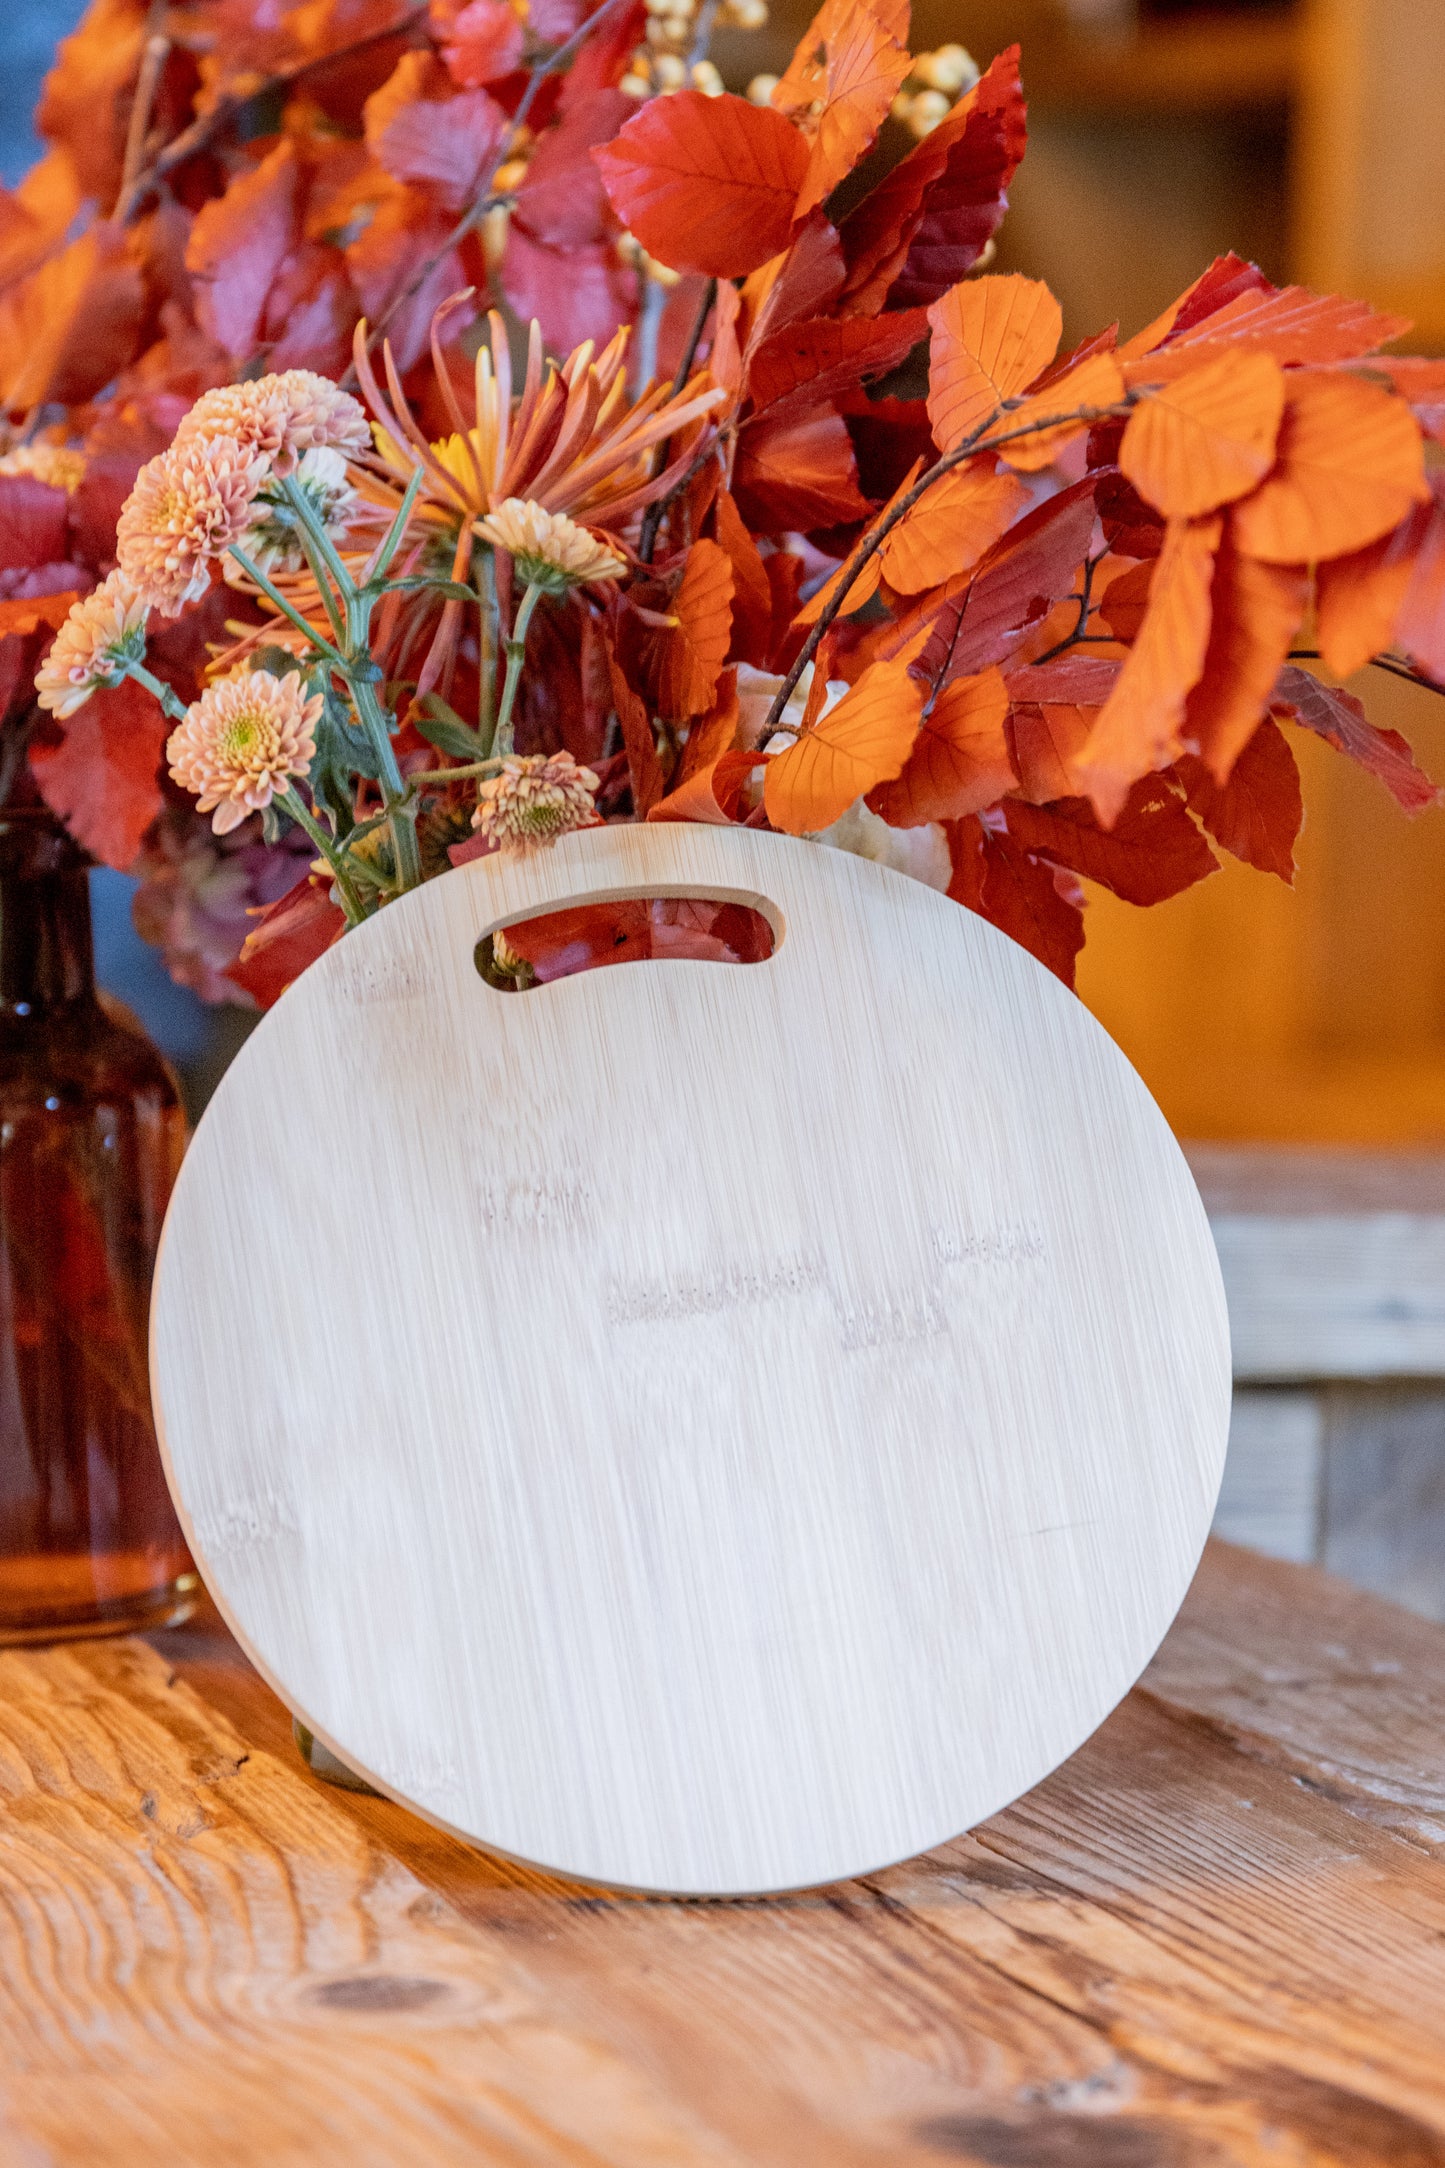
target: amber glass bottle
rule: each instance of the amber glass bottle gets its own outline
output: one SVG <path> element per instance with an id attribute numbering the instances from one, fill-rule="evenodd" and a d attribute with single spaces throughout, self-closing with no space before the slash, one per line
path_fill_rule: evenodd
<path id="1" fill-rule="evenodd" d="M 87 874 L 82 854 L 42 809 L 0 808 L 0 1641 L 33 1641 L 161 1624 L 186 1616 L 197 1584 L 162 1474 L 150 1413 L 146 1332 L 150 1281 L 163 1215 L 183 1148 L 185 1124 L 175 1082 L 160 1055 L 123 1011 L 96 995 Z"/>

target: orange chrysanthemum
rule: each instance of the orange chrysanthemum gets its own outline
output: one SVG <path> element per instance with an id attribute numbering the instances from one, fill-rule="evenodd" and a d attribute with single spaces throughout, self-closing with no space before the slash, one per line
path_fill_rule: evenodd
<path id="1" fill-rule="evenodd" d="M 293 777 L 305 777 L 315 756 L 315 729 L 324 706 L 320 695 L 307 696 L 298 672 L 278 678 L 259 670 L 225 678 L 207 687 L 169 738 L 166 751 L 172 779 L 197 796 L 198 811 L 213 811 L 212 828 L 218 835 L 227 833 L 253 812 L 263 810 Z"/>
<path id="2" fill-rule="evenodd" d="M 481 784 L 472 824 L 489 843 L 504 851 L 525 854 L 553 843 L 562 833 L 599 824 L 593 798 L 600 782 L 595 772 L 578 764 L 570 753 L 560 751 L 548 756 L 507 756 L 498 775 Z"/>
<path id="3" fill-rule="evenodd" d="M 229 437 L 246 450 L 266 455 L 279 475 L 292 471 L 308 451 L 327 448 L 352 458 L 371 451 L 371 432 L 365 412 L 357 400 L 324 377 L 307 370 L 294 369 L 250 382 L 219 387 L 203 394 L 182 421 L 175 440 L 178 445 L 200 437 Z"/>
<path id="4" fill-rule="evenodd" d="M 172 617 L 206 591 L 212 568 L 252 522 L 255 499 L 270 467 L 267 458 L 225 436 L 197 437 L 176 444 L 143 467 L 121 513 L 117 530 L 117 560 L 146 604 Z"/>
<path id="5" fill-rule="evenodd" d="M 117 568 L 96 589 L 73 604 L 35 676 L 38 704 L 61 719 L 71 716 L 99 687 L 115 681 L 127 658 L 137 660 L 143 655 L 147 608 L 128 576 Z"/>

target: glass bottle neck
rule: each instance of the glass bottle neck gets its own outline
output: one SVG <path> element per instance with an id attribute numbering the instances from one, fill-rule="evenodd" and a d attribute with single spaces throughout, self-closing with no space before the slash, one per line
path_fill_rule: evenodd
<path id="1" fill-rule="evenodd" d="M 95 990 L 88 873 L 83 856 L 59 827 L 43 816 L 8 811 L 0 815 L 0 1020 L 20 1020 L 93 999 Z"/>

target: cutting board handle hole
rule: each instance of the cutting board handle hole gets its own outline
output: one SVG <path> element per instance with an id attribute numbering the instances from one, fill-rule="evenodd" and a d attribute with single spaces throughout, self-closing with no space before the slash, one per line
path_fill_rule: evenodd
<path id="1" fill-rule="evenodd" d="M 476 968 L 487 985 L 500 992 L 523 992 L 586 971 L 622 963 L 652 960 L 699 960 L 732 964 L 762 963 L 773 955 L 782 937 L 782 913 L 770 915 L 751 902 L 734 896 L 632 895 L 588 899 L 517 919 L 483 936 L 475 949 Z"/>

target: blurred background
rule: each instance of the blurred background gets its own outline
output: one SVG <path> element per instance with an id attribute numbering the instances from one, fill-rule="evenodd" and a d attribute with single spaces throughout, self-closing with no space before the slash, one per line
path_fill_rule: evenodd
<path id="1" fill-rule="evenodd" d="M 913 49 L 960 41 L 982 65 L 1006 43 L 1022 42 L 1032 139 L 1001 237 L 999 265 L 1046 279 L 1063 302 L 1066 341 L 1119 319 L 1126 334 L 1148 320 L 1217 254 L 1233 247 L 1275 278 L 1343 290 L 1414 318 L 1416 351 L 1445 351 L 1445 0 L 1253 0 L 1199 7 L 1190 0 L 916 0 Z M 1095 892 L 1079 990 L 1143 1072 L 1179 1134 L 1190 1138 L 1409 1144 L 1445 1143 L 1445 814 L 1408 822 L 1376 783 L 1300 733 L 1308 812 L 1295 888 L 1233 864 L 1180 899 L 1145 911 Z M 95 875 L 101 970 L 182 1068 L 194 1103 L 223 1065 L 245 1024 L 236 1011 L 210 1016 L 171 982 L 129 928 L 128 885 L 119 875 Z M 22 0 L 0 31 L 0 163 L 12 182 L 37 152 L 28 119 L 52 48 L 81 12 L 76 0 Z M 1376 722 L 1403 730 L 1435 776 L 1445 776 L 1445 701 L 1373 672 L 1356 685 Z M 783 65 L 810 12 L 809 0 L 774 0 L 767 30 L 720 37 L 716 55 L 730 84 Z M 909 139 L 890 123 L 876 157 L 898 156 Z"/>

